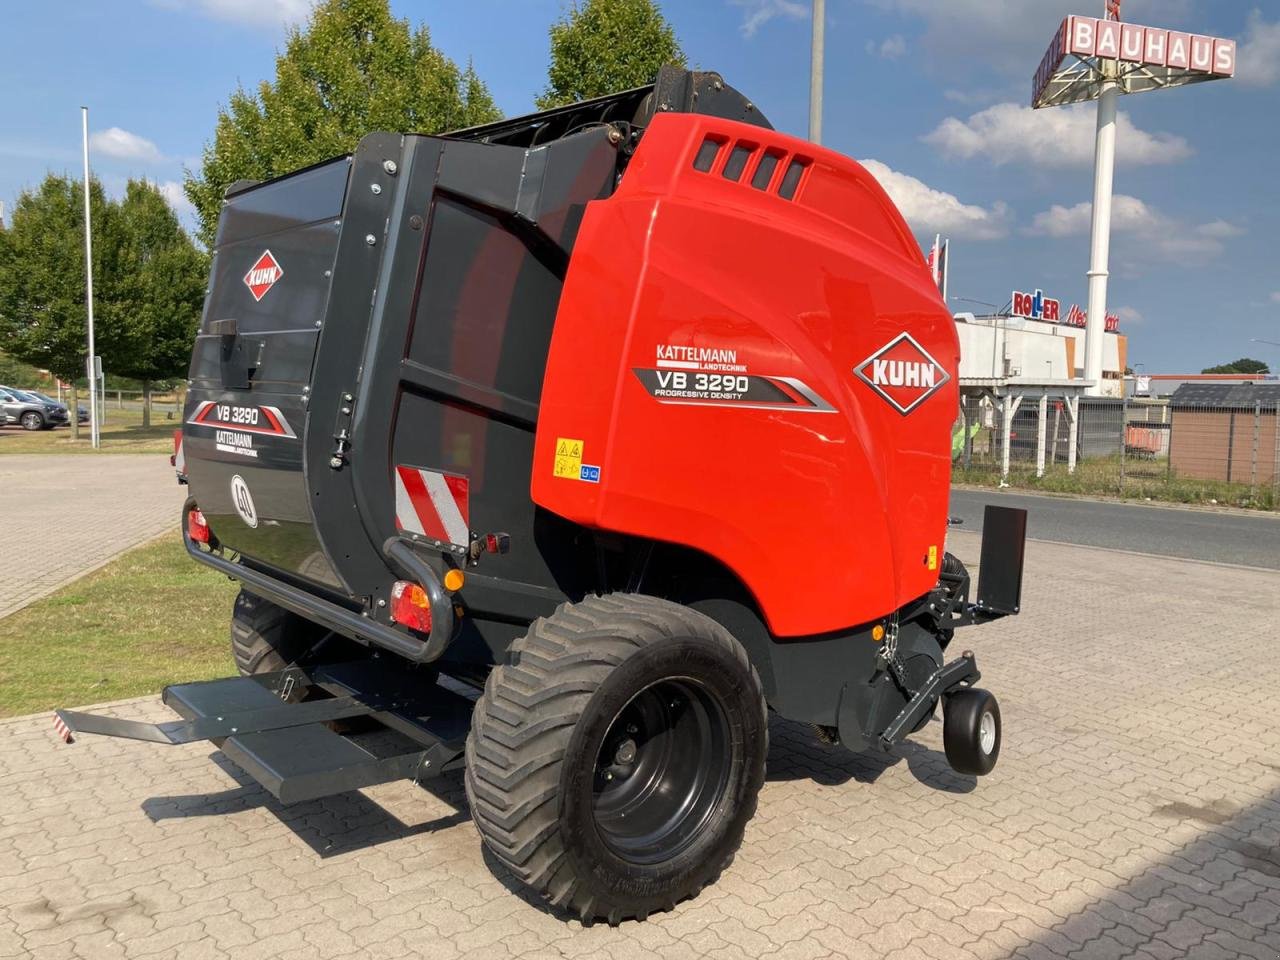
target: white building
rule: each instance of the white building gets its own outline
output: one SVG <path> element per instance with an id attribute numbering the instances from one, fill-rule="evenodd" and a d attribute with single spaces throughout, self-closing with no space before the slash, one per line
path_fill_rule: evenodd
<path id="1" fill-rule="evenodd" d="M 1016 382 L 1023 385 L 1057 384 L 1062 381 L 1083 379 L 1085 328 L 1010 316 L 977 316 L 967 313 L 955 314 L 961 349 L 960 385 L 988 386 L 995 382 Z M 1123 374 L 1127 361 L 1127 337 L 1117 332 L 1105 333 L 1102 395 L 1119 398 L 1123 395 Z"/>

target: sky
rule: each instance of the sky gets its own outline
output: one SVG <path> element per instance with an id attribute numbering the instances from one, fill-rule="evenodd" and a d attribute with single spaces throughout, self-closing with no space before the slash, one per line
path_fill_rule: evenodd
<path id="1" fill-rule="evenodd" d="M 1063 15 L 1103 13 L 1101 0 L 827 0 L 824 144 L 862 161 L 890 192 L 925 246 L 937 231 L 951 237 L 951 308 L 981 313 L 1008 302 L 1011 291 L 1043 289 L 1048 296 L 1086 306 L 1095 107 L 1030 110 L 1031 78 Z M 1280 369 L 1280 347 L 1250 341 L 1280 339 L 1280 0 L 1124 0 L 1124 20 L 1238 39 L 1238 74 L 1230 80 L 1121 98 L 1109 302 L 1130 339 L 1129 358 L 1145 372 L 1186 372 L 1252 355 Z M 193 222 L 180 188 L 184 167 L 196 166 L 219 109 L 239 83 L 249 87 L 274 76 L 274 60 L 289 24 L 305 21 L 311 0 L 66 0 L 38 5 L 1 0 L 7 31 L 0 73 L 0 200 L 8 208 L 50 170 L 80 176 L 81 104 L 90 107 L 92 167 L 110 191 L 119 193 L 131 175 L 158 183 L 187 222 Z M 776 128 L 806 136 L 811 17 L 809 0 L 668 0 L 663 5 L 692 66 L 715 70 L 757 103 Z M 507 115 L 528 112 L 546 81 L 549 27 L 569 5 L 563 0 L 391 0 L 395 14 L 429 26 L 435 44 L 461 64 L 470 59 Z"/>

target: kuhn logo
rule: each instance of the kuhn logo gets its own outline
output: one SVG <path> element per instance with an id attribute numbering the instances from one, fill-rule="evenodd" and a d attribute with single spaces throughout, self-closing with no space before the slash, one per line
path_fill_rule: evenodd
<path id="1" fill-rule="evenodd" d="M 256 300 L 260 302 L 267 292 L 277 281 L 283 277 L 283 270 L 270 251 L 266 250 L 253 265 L 242 279 Z"/>
<path id="2" fill-rule="evenodd" d="M 853 369 L 854 373 L 903 415 L 908 414 L 950 380 L 950 374 L 907 333 L 903 333 Z"/>

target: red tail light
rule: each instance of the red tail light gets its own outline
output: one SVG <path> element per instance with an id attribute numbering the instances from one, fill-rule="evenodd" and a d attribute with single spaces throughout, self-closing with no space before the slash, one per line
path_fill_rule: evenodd
<path id="1" fill-rule="evenodd" d="M 210 530 L 202 513 L 198 508 L 191 508 L 187 516 L 187 529 L 190 539 L 198 543 L 210 543 Z"/>
<path id="2" fill-rule="evenodd" d="M 396 581 L 391 592 L 391 614 L 394 621 L 419 632 L 429 633 L 432 626 L 429 597 L 424 589 L 416 583 L 405 581 Z"/>

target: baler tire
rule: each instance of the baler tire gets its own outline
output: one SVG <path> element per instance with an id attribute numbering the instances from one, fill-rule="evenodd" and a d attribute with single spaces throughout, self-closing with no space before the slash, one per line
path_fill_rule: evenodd
<path id="1" fill-rule="evenodd" d="M 317 628 L 303 619 L 267 600 L 242 589 L 237 596 L 233 608 L 230 629 L 233 658 L 240 674 L 245 677 L 287 669 L 315 643 Z"/>
<path id="2" fill-rule="evenodd" d="M 999 706 L 995 696 L 985 689 L 968 687 L 944 696 L 944 750 L 949 764 L 959 773 L 983 777 L 993 770 L 998 760 L 1002 741 L 1002 726 Z"/>
<path id="3" fill-rule="evenodd" d="M 764 774 L 768 729 L 764 689 L 743 648 L 721 625 L 688 607 L 644 595 L 614 594 L 561 605 L 553 615 L 535 621 L 526 636 L 512 645 L 509 662 L 494 669 L 475 708 L 466 750 L 465 786 L 473 817 L 485 845 L 510 872 L 556 906 L 574 912 L 588 923 L 600 917 L 612 924 L 669 909 L 709 885 L 731 863 L 755 809 Z M 666 795 L 669 783 L 690 799 L 669 816 L 651 798 Z M 611 775 L 627 748 L 634 773 Z M 650 824 L 659 823 L 651 832 L 631 837 L 637 821 Z"/>

